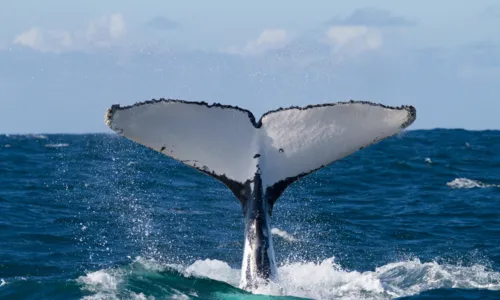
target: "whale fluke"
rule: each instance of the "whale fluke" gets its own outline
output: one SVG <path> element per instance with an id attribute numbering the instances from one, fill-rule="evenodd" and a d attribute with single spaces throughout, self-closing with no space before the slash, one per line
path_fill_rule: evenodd
<path id="1" fill-rule="evenodd" d="M 268 218 L 276 201 L 287 187 L 297 180 L 358 150 L 396 134 L 413 123 L 416 118 L 416 109 L 412 106 L 393 107 L 362 101 L 353 101 L 277 109 L 266 113 L 257 121 L 251 111 L 233 106 L 167 99 L 158 99 L 127 106 L 113 105 L 106 114 L 106 123 L 112 130 L 129 139 L 160 152 L 215 178 L 224 183 L 241 203 L 245 217 L 245 250 L 243 262 L 241 287 L 251 287 L 257 279 L 272 277 L 275 270 L 274 254 Z"/>

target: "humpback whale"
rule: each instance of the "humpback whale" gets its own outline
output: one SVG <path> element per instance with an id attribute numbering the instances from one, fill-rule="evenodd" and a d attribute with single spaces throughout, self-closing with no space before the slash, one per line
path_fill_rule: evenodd
<path id="1" fill-rule="evenodd" d="M 268 111 L 257 121 L 252 113 L 248 110 L 233 106 L 162 98 L 138 103 L 128 106 L 112 105 L 106 113 L 105 122 L 116 133 L 135 142 L 153 149 L 213 177 L 225 184 L 241 204 L 245 223 L 244 242 L 240 287 L 249 290 L 256 288 L 260 283 L 276 278 L 277 272 L 270 223 L 274 205 L 286 188 L 295 181 L 363 148 L 394 135 L 411 125 L 416 118 L 416 109 L 412 106 L 393 107 L 365 101 L 353 101 L 284 108 Z"/>

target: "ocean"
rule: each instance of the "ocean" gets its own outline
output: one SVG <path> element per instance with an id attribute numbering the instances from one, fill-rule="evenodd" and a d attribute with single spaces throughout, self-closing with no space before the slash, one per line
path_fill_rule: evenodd
<path id="1" fill-rule="evenodd" d="M 0 135 L 0 299 L 401 299 L 500 299 L 500 131 L 435 130 L 408 131 L 360 151 L 300 180 L 289 187 L 274 207 L 272 223 L 279 279 L 250 294 L 238 288 L 243 247 L 243 219 L 240 204 L 223 184 L 212 178 L 158 153 L 113 134 L 63 135 Z"/>

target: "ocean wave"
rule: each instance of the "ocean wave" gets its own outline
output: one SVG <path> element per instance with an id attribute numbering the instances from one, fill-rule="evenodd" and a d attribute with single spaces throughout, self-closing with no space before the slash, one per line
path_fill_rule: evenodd
<path id="1" fill-rule="evenodd" d="M 490 184 L 486 184 L 479 181 L 474 180 L 466 178 L 457 178 L 452 181 L 447 183 L 447 186 L 451 188 L 461 189 L 482 188 L 500 187 L 500 185 Z"/>
<path id="2" fill-rule="evenodd" d="M 500 273 L 488 269 L 484 265 L 460 266 L 430 262 L 422 262 L 418 259 L 391 263 L 377 268 L 373 271 L 358 272 L 345 270 L 335 262 L 334 257 L 318 262 L 298 262 L 284 264 L 278 268 L 278 277 L 275 282 L 271 282 L 253 291 L 254 295 L 291 296 L 318 299 L 391 299 L 418 294 L 429 290 L 446 288 L 500 290 Z M 92 297 L 101 297 L 114 298 L 129 297 L 135 299 L 148 299 L 159 295 L 168 296 L 177 299 L 188 299 L 192 297 L 207 299 L 233 299 L 237 295 L 248 297 L 253 296 L 245 291 L 238 289 L 240 270 L 232 268 L 225 262 L 217 260 L 199 260 L 188 266 L 161 264 L 153 260 L 148 260 L 138 257 L 128 266 L 91 272 L 77 279 L 83 289 L 95 293 Z M 148 291 L 148 286 L 157 288 L 157 293 Z M 130 287 L 141 286 L 141 291 Z"/>

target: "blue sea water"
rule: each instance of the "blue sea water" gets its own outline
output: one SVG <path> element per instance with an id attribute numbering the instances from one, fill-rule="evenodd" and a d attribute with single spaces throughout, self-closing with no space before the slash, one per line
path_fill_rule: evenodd
<path id="1" fill-rule="evenodd" d="M 437 130 L 410 131 L 362 150 L 291 185 L 275 206 L 272 223 L 279 276 L 277 281 L 261 288 L 254 295 L 237 288 L 243 248 L 243 220 L 239 203 L 223 184 L 160 154 L 112 134 L 80 135 L 20 135 L 0 136 L 0 299 L 294 299 L 500 299 L 500 131 Z"/>

